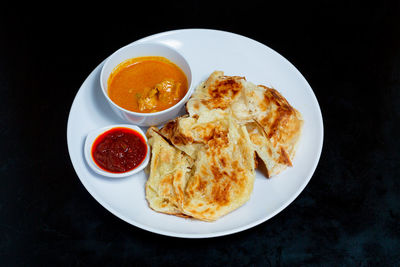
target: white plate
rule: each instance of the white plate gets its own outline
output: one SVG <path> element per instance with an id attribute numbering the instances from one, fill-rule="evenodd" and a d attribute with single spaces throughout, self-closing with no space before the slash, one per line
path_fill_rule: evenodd
<path id="1" fill-rule="evenodd" d="M 91 131 L 111 124 L 124 123 L 112 112 L 101 91 L 99 80 L 100 71 L 104 61 L 85 80 L 75 98 L 70 111 L 67 129 L 67 138 L 70 157 L 76 173 L 87 190 L 99 203 L 116 216 L 133 225 L 152 232 L 170 236 L 193 238 L 215 237 L 239 232 L 257 225 L 269 219 L 284 209 L 300 194 L 311 178 L 319 160 L 323 141 L 323 124 L 319 105 L 311 88 L 300 72 L 289 62 L 275 51 L 258 42 L 240 35 L 222 31 L 199 29 L 187 29 L 165 32 L 147 37 L 136 42 L 158 42 L 166 44 L 180 51 L 191 64 L 193 76 L 193 84 L 196 85 L 206 78 L 215 70 L 222 70 L 227 75 L 245 76 L 248 81 L 274 87 L 296 108 L 302 113 L 305 122 L 302 135 L 293 166 L 275 177 L 268 179 L 257 173 L 253 192 L 251 198 L 245 205 L 214 222 L 204 222 L 157 213 L 149 208 L 145 198 L 144 188 L 147 177 L 143 171 L 133 176 L 121 179 L 114 179 L 102 177 L 91 170 L 84 159 L 83 147 L 86 135 Z"/>

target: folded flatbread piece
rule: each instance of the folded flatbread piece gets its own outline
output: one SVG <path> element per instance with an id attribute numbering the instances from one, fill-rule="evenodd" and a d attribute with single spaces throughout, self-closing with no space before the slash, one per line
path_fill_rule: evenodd
<path id="1" fill-rule="evenodd" d="M 150 174 L 145 186 L 146 198 L 151 208 L 156 211 L 181 216 L 185 216 L 180 209 L 181 204 L 184 198 L 184 191 L 193 164 L 193 160 L 183 152 L 171 145 L 158 133 L 158 129 L 154 127 L 150 127 L 147 132 L 148 141 L 152 149 L 152 153 L 150 165 Z"/>
<path id="2" fill-rule="evenodd" d="M 181 117 L 168 123 L 161 129 L 161 133 L 172 142 L 175 146 L 189 155 L 194 159 L 192 174 L 189 178 L 185 191 L 185 198 L 182 207 L 183 213 L 201 220 L 212 221 L 228 213 L 244 204 L 250 197 L 253 187 L 255 176 L 255 155 L 245 126 L 240 126 L 230 116 L 223 116 L 217 112 L 206 111 L 196 118 L 186 117 Z"/>
<path id="3" fill-rule="evenodd" d="M 240 207 L 250 198 L 255 178 L 255 154 L 252 148 L 249 136 L 245 127 L 238 125 L 231 117 L 221 117 L 215 112 L 201 114 L 198 118 L 180 117 L 168 123 L 160 130 L 161 134 L 175 146 L 175 151 L 171 147 L 165 148 L 167 142 L 154 135 L 155 129 L 150 128 L 153 137 L 149 139 L 153 148 L 159 142 L 163 147 L 163 151 L 157 150 L 152 154 L 150 177 L 146 187 L 146 196 L 149 202 L 156 206 L 158 211 L 167 213 L 184 215 L 206 221 L 213 221 Z M 167 160 L 159 161 L 161 156 L 176 154 L 176 150 L 183 152 L 173 161 L 179 166 L 173 169 L 173 163 Z M 179 172 L 186 178 L 180 180 L 179 186 L 174 185 Z M 160 209 L 163 199 L 168 199 L 165 208 Z M 182 171 L 182 167 L 187 169 L 190 165 L 191 172 Z M 179 158 L 181 156 L 185 159 L 182 165 Z M 158 168 L 167 171 L 160 171 L 154 168 Z M 166 166 L 161 167 L 158 162 Z"/>
<path id="4" fill-rule="evenodd" d="M 146 198 L 151 208 L 160 212 L 207 221 L 213 221 L 240 207 L 250 198 L 255 179 L 256 155 L 264 162 L 267 178 L 277 174 L 292 164 L 303 122 L 300 113 L 290 105 L 282 95 L 274 89 L 248 82 L 243 76 L 225 76 L 223 72 L 214 71 L 207 80 L 199 85 L 186 105 L 189 114 L 175 119 L 167 123 L 160 130 L 154 127 L 149 128 L 147 135 L 152 151 L 149 179 L 146 184 Z"/>
<path id="5" fill-rule="evenodd" d="M 214 71 L 206 81 L 201 83 L 196 89 L 193 95 L 187 104 L 187 110 L 190 116 L 194 117 L 207 111 L 214 110 L 227 114 L 236 119 L 239 124 L 244 124 L 248 130 L 254 149 L 265 164 L 267 171 L 267 177 L 273 176 L 279 173 L 288 166 L 292 166 L 292 161 L 295 154 L 297 144 L 300 136 L 303 123 L 301 114 L 294 108 L 287 101 L 277 90 L 261 85 L 256 85 L 247 81 L 244 77 L 234 76 L 225 76 L 223 72 L 219 71 Z"/>

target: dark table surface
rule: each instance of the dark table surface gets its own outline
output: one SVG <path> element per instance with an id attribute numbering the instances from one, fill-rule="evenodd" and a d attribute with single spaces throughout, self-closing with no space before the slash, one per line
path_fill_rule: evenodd
<path id="1" fill-rule="evenodd" d="M 320 1 L 312 3 L 306 1 L 259 4 L 249 2 L 227 3 L 195 1 L 176 4 L 165 1 L 160 3 L 146 1 L 129 7 L 111 3 L 97 3 L 89 7 L 58 2 L 50 6 L 40 6 L 36 3 L 2 7 L 0 19 L 0 178 L 0 266 L 22 266 L 163 265 L 207 266 L 242 265 L 282 266 L 305 265 L 400 265 L 400 130 L 400 5 L 398 1 L 378 1 L 368 4 L 361 1 Z M 309 184 L 293 203 L 273 218 L 251 229 L 228 236 L 206 239 L 184 239 L 168 237 L 144 231 L 121 220 L 104 209 L 85 189 L 75 173 L 68 154 L 66 136 L 67 119 L 72 102 L 81 84 L 94 68 L 116 49 L 138 39 L 155 33 L 182 28 L 211 28 L 238 33 L 263 43 L 280 53 L 296 66 L 309 82 L 320 104 L 324 121 L 324 145 L 319 164 Z"/>

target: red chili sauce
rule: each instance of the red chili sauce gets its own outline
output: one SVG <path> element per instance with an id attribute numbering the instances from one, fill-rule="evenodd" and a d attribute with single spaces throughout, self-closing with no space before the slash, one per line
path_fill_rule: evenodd
<path id="1" fill-rule="evenodd" d="M 117 127 L 105 132 L 96 139 L 92 147 L 92 156 L 97 165 L 104 170 L 113 173 L 121 173 L 129 171 L 135 168 L 141 164 L 145 158 L 147 153 L 147 146 L 143 137 L 137 132 L 129 128 Z"/>

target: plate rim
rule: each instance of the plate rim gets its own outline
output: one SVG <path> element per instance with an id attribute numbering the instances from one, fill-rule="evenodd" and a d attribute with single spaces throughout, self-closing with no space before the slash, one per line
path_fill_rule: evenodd
<path id="1" fill-rule="evenodd" d="M 314 98 L 318 112 L 319 124 L 321 126 L 319 134 L 321 138 L 318 147 L 318 152 L 307 176 L 308 177 L 301 185 L 291 197 L 286 200 L 278 209 L 264 217 L 254 221 L 254 222 L 228 230 L 220 231 L 205 234 L 191 233 L 182 233 L 169 231 L 165 231 L 131 220 L 121 213 L 116 212 L 112 207 L 100 198 L 94 190 L 93 190 L 86 184 L 85 179 L 81 178 L 75 166 L 74 161 L 71 155 L 71 148 L 69 136 L 69 132 L 71 121 L 72 111 L 77 102 L 78 97 L 82 93 L 82 89 L 92 75 L 95 75 L 96 71 L 99 71 L 108 57 L 106 58 L 91 71 L 79 88 L 74 98 L 70 108 L 67 123 L 67 146 L 69 157 L 75 172 L 82 184 L 92 197 L 104 208 L 113 214 L 113 215 L 129 224 L 150 232 L 171 237 L 196 239 L 205 238 L 210 238 L 224 236 L 241 232 L 252 228 L 272 218 L 281 212 L 297 198 L 308 184 L 313 176 L 320 160 L 324 142 L 324 128 L 322 112 L 317 98 L 312 88 L 301 72 L 297 68 L 297 67 L 278 52 L 263 43 L 243 35 L 228 31 L 214 29 L 198 28 L 186 28 L 184 29 L 178 29 L 161 32 L 146 36 L 129 43 L 127 45 L 138 42 L 150 40 L 151 39 L 187 31 L 203 31 L 214 32 L 222 34 L 230 34 L 240 38 L 244 38 L 257 43 L 277 54 L 287 63 L 292 66 L 299 75 L 299 76 L 306 84 L 310 90 L 311 96 Z"/>

